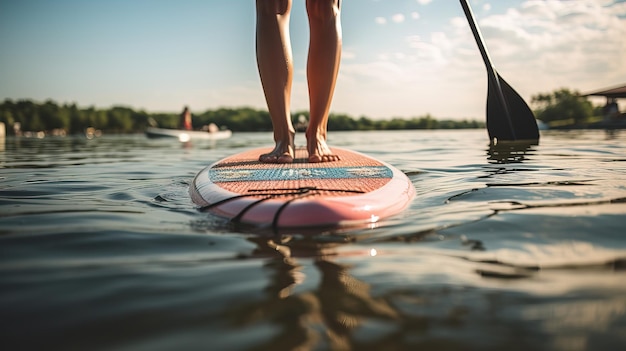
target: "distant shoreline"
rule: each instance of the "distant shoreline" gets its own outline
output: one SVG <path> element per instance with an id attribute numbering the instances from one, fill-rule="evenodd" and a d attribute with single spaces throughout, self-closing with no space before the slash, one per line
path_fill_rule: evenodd
<path id="1" fill-rule="evenodd" d="M 79 107 L 74 103 L 60 105 L 50 99 L 42 103 L 27 99 L 14 100 L 6 99 L 0 104 L 0 122 L 4 122 L 9 136 L 21 133 L 78 134 L 84 133 L 89 127 L 107 133 L 130 133 L 143 132 L 147 126 L 155 125 L 164 128 L 177 129 L 179 120 L 179 113 L 152 113 L 125 106 L 116 106 L 106 109 L 98 109 L 94 107 Z M 486 127 L 484 122 L 470 119 L 458 120 L 433 118 L 430 114 L 408 118 L 394 117 L 387 119 L 374 119 L 363 116 L 355 118 L 346 114 L 331 114 L 327 130 L 332 131 L 403 130 L 438 129 L 474 129 Z M 212 123 L 235 132 L 263 132 L 272 130 L 271 119 L 267 111 L 244 107 L 238 108 L 220 108 L 193 114 L 193 129 L 199 130 Z M 302 123 L 308 121 L 308 111 L 297 111 L 292 114 L 293 123 L 301 129 L 307 125 Z"/>

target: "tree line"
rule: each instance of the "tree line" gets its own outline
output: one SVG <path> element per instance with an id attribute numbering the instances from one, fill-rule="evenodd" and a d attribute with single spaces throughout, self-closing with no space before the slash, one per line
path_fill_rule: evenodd
<path id="1" fill-rule="evenodd" d="M 151 125 L 163 128 L 178 128 L 179 120 L 179 113 L 150 113 L 143 110 L 137 110 L 124 106 L 115 106 L 105 109 L 98 109 L 94 107 L 80 108 L 74 103 L 59 104 L 51 99 L 41 103 L 26 99 L 14 101 L 7 99 L 0 104 L 0 121 L 5 123 L 8 132 L 12 131 L 13 127 L 17 122 L 21 131 L 47 131 L 60 130 L 70 134 L 84 133 L 87 128 L 94 128 L 109 133 L 132 133 L 144 131 L 147 126 Z M 383 120 L 375 120 L 364 116 L 354 118 L 346 114 L 331 114 L 327 128 L 332 131 L 363 130 L 440 129 L 483 128 L 485 123 L 473 120 L 438 120 L 429 115 L 405 119 L 399 117 Z M 192 114 L 193 129 L 199 129 L 211 123 L 238 132 L 271 131 L 272 127 L 270 116 L 266 110 L 260 110 L 247 107 L 240 108 L 221 108 Z M 302 119 L 307 120 L 309 116 L 307 111 L 292 113 L 294 125 L 298 125 Z"/>
<path id="2" fill-rule="evenodd" d="M 94 107 L 80 108 L 74 103 L 59 104 L 51 100 L 40 103 L 28 99 L 13 101 L 6 98 L 0 105 L 0 122 L 4 122 L 10 134 L 16 122 L 23 131 L 45 131 L 60 130 L 70 134 L 84 133 L 87 128 L 94 128 L 109 133 L 131 133 L 142 132 L 149 124 L 165 128 L 177 128 L 179 123 L 179 113 L 150 113 L 143 110 L 137 110 L 124 106 L 115 106 L 105 109 L 98 109 Z M 531 102 L 536 118 L 551 125 L 582 125 L 598 119 L 603 113 L 602 106 L 594 106 L 576 91 L 565 88 L 561 88 L 548 93 L 540 93 L 532 96 Z M 346 114 L 331 114 L 328 124 L 329 131 L 368 130 L 439 129 L 484 128 L 485 122 L 474 120 L 438 120 L 429 114 L 423 116 L 408 118 L 372 119 L 365 116 L 354 118 Z M 212 123 L 236 132 L 272 131 L 271 118 L 266 110 L 260 110 L 247 107 L 239 108 L 221 108 L 192 114 L 194 130 Z M 291 114 L 295 126 L 301 119 L 308 120 L 308 111 L 301 111 Z"/>
<path id="3" fill-rule="evenodd" d="M 578 91 L 565 88 L 561 88 L 547 93 L 540 93 L 536 94 L 531 97 L 531 103 L 536 118 L 551 126 L 579 126 L 589 124 L 603 118 L 604 110 L 604 106 L 593 106 L 589 100 Z"/>

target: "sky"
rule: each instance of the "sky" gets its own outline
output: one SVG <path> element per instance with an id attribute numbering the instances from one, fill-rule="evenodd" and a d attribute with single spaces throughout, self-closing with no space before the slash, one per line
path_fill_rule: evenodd
<path id="1" fill-rule="evenodd" d="M 187 104 L 194 113 L 222 107 L 248 107 L 266 109 L 255 59 L 255 5 L 253 0 L 114 0 L 101 1 L 71 0 L 0 0 L 0 99 L 31 99 L 42 102 L 50 98 L 58 103 L 74 103 L 82 107 L 95 106 L 101 108 L 122 105 L 151 112 L 178 112 Z M 429 114 L 438 119 L 484 119 L 487 90 L 486 70 L 460 4 L 457 0 L 343 0 L 341 14 L 343 38 L 342 60 L 331 111 L 356 117 L 385 118 L 397 117 L 408 118 Z M 584 92 L 626 84 L 626 0 L 469 0 L 496 70 L 529 103 L 532 95 L 551 92 L 562 87 Z M 309 33 L 304 0 L 294 0 L 290 24 L 294 63 L 294 77 L 291 108 L 294 112 L 308 109 L 308 96 L 305 72 Z"/>

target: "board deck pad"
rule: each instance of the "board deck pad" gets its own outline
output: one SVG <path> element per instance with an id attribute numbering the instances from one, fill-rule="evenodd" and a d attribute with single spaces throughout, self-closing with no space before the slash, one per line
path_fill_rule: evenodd
<path id="1" fill-rule="evenodd" d="M 305 148 L 297 148 L 293 164 L 262 163 L 258 161 L 259 155 L 270 152 L 270 148 L 257 148 L 228 157 L 209 166 L 198 173 L 189 190 L 193 201 L 202 208 L 216 215 L 238 222 L 260 226 L 271 226 L 277 228 L 290 228 L 320 226 L 336 226 L 359 223 L 371 223 L 398 213 L 407 207 L 415 192 L 413 185 L 407 177 L 393 166 L 357 152 L 340 148 L 332 148 L 333 153 L 337 154 L 342 160 L 333 162 L 311 163 L 307 161 L 308 154 Z"/>

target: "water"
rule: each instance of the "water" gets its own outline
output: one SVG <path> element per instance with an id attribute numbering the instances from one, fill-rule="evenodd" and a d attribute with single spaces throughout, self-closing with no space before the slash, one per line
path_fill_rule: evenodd
<path id="1" fill-rule="evenodd" d="M 236 134 L 228 140 L 187 145 L 165 140 L 148 140 L 142 135 L 83 138 L 7 139 L 0 143 L 0 332 L 3 349 L 116 350 L 384 350 L 448 349 L 567 350 L 614 350 L 626 347 L 626 133 L 597 131 L 544 132 L 540 145 L 488 148 L 485 131 L 332 132 L 331 143 L 373 155 L 408 173 L 418 195 L 403 215 L 383 221 L 377 227 L 273 236 L 237 227 L 198 211 L 188 197 L 188 185 L 202 167 L 244 149 L 267 145 L 272 137 L 267 133 Z"/>

